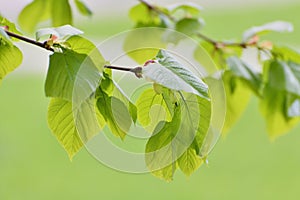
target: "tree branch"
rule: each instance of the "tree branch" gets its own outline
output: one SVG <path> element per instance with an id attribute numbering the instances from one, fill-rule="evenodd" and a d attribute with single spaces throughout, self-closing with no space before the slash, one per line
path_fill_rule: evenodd
<path id="1" fill-rule="evenodd" d="M 256 45 L 252 43 L 243 43 L 245 42 L 237 43 L 239 42 L 233 43 L 235 42 L 231 43 L 222 41 L 218 41 L 211 38 L 201 33 L 197 33 L 196 36 L 201 39 L 213 45 L 216 49 L 220 49 L 224 47 L 233 47 L 248 48 L 246 47 L 251 46 Z M 173 22 L 176 23 L 177 20 L 171 15 L 167 13 L 166 13 L 158 7 L 155 7 L 157 6 L 151 4 L 145 0 L 137 0 L 141 3 L 147 6 L 148 8 L 148 9 L 152 10 L 157 13 L 161 15 L 163 15 L 169 19 Z"/>
<path id="2" fill-rule="evenodd" d="M 54 48 L 53 50 L 52 47 L 47 44 L 47 41 L 43 42 L 44 43 L 36 41 L 32 39 L 26 37 L 13 33 L 6 30 L 5 31 L 9 36 L 23 41 L 34 45 L 45 49 L 49 51 L 50 51 L 54 52 Z"/>

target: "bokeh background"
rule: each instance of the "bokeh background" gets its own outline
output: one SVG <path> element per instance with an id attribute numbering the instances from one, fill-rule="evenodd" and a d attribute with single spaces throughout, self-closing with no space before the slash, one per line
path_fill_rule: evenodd
<path id="1" fill-rule="evenodd" d="M 299 126 L 286 135 L 272 142 L 268 138 L 265 128 L 265 123 L 259 112 L 257 99 L 253 97 L 249 106 L 241 119 L 226 137 L 221 138 L 209 158 L 209 164 L 203 166 L 189 178 L 184 176 L 181 172 L 177 172 L 172 183 L 167 183 L 148 174 L 138 175 L 122 173 L 105 167 L 93 158 L 83 149 L 71 163 L 67 155 L 51 133 L 47 125 L 47 109 L 48 99 L 44 97 L 43 84 L 45 80 L 48 57 L 48 53 L 26 44 L 18 44 L 24 52 L 24 62 L 20 68 L 6 78 L 3 82 L 0 89 L 0 199 L 6 200 L 65 199 L 79 200 L 86 199 L 144 199 L 199 199 L 246 200 L 261 199 L 265 200 L 294 199 L 299 199 L 300 193 L 300 132 Z M 204 7 L 203 14 L 207 24 L 203 32 L 216 38 L 223 38 L 227 39 L 240 38 L 243 31 L 249 27 L 275 20 L 286 20 L 292 22 L 296 30 L 290 34 L 271 34 L 269 38 L 281 44 L 286 44 L 300 50 L 300 0 L 254 0 L 250 1 L 236 0 L 194 0 Z M 97 42 L 101 41 L 112 35 L 131 28 L 132 24 L 127 16 L 127 11 L 137 1 L 129 0 L 100 1 L 94 0 L 84 0 L 96 14 L 92 18 L 76 17 L 75 25 L 85 31 L 85 36 Z M 29 0 L 0 0 L 0 13 L 14 22 L 17 18 L 17 14 Z M 160 4 L 175 3 L 170 0 L 156 1 Z"/>

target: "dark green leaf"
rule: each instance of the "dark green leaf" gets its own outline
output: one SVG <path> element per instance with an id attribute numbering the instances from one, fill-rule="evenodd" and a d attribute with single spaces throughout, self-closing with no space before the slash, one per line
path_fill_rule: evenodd
<path id="1" fill-rule="evenodd" d="M 92 15 L 92 11 L 85 5 L 85 3 L 80 0 L 75 0 L 75 4 L 77 8 L 81 14 L 86 16 L 90 16 Z"/>

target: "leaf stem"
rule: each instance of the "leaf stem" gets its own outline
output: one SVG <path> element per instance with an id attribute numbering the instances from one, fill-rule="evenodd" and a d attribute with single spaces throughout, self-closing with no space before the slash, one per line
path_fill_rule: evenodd
<path id="1" fill-rule="evenodd" d="M 39 47 L 46 49 L 46 50 L 54 52 L 54 51 L 47 43 L 47 41 L 43 42 L 39 42 L 34 40 L 30 38 L 25 37 L 5 30 L 5 31 L 9 36 L 23 41 Z"/>

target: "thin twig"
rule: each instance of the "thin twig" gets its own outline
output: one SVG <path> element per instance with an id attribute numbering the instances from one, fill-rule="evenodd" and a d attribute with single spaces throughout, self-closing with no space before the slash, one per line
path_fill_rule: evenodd
<path id="1" fill-rule="evenodd" d="M 48 45 L 47 46 L 47 42 L 39 42 L 29 38 L 13 33 L 6 30 L 5 31 L 9 36 L 23 41 L 34 45 L 45 49 L 53 52 L 55 51 Z"/>
<path id="2" fill-rule="evenodd" d="M 196 36 L 201 39 L 211 44 L 217 49 L 219 49 L 225 47 L 234 47 L 247 48 L 248 46 L 252 46 L 255 44 L 250 44 L 242 42 L 241 43 L 235 42 L 237 43 L 231 43 L 222 41 L 218 41 L 211 38 L 201 33 L 197 33 Z M 176 23 L 177 20 L 171 15 L 167 13 L 166 14 L 163 10 L 156 6 L 151 4 L 145 0 L 137 0 L 141 3 L 145 5 L 151 10 L 152 10 L 161 15 L 163 15 L 169 19 L 173 22 Z"/>

